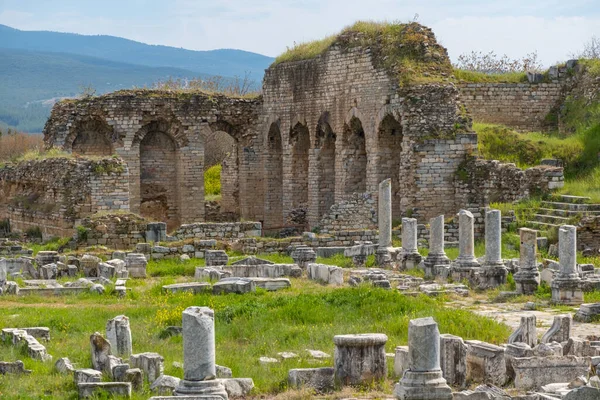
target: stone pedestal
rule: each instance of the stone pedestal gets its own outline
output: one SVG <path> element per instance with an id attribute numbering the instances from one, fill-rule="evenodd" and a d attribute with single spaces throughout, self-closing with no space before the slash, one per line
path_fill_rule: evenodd
<path id="1" fill-rule="evenodd" d="M 144 254 L 138 253 L 129 253 L 126 257 L 126 266 L 129 276 L 133 278 L 146 278 L 146 270 L 147 262 L 146 258 Z"/>
<path id="2" fill-rule="evenodd" d="M 422 257 L 418 251 L 417 244 L 417 237 L 418 231 L 417 224 L 417 220 L 413 218 L 402 218 L 402 250 L 398 256 L 400 263 L 399 267 L 403 270 L 418 267 L 422 260 Z"/>
<path id="3" fill-rule="evenodd" d="M 451 261 L 445 254 L 444 245 L 445 240 L 444 235 L 444 215 L 440 215 L 440 216 L 430 219 L 429 253 L 428 254 L 424 261 L 425 277 L 436 277 L 435 268 L 436 265 L 450 265 Z"/>
<path id="4" fill-rule="evenodd" d="M 291 256 L 295 263 L 299 266 L 305 271 L 308 265 L 308 264 L 315 263 L 317 256 L 315 252 L 312 248 L 307 246 L 302 245 L 297 247 L 292 251 Z"/>
<path id="5" fill-rule="evenodd" d="M 215 348 L 214 312 L 211 308 L 194 306 L 186 309 L 183 313 L 182 323 L 183 327 L 184 361 L 184 377 L 175 391 L 175 395 L 179 396 L 188 395 L 210 395 L 228 400 L 228 396 L 222 383 L 216 379 Z"/>
<path id="6" fill-rule="evenodd" d="M 394 393 L 397 399 L 408 400 L 452 400 L 452 391 L 443 377 L 440 365 L 440 337 L 437 325 L 432 317 L 411 320 L 409 324 L 409 367 L 395 388 Z"/>
<path id="7" fill-rule="evenodd" d="M 482 289 L 487 289 L 496 287 L 506 283 L 508 272 L 501 257 L 501 214 L 499 210 L 488 210 L 485 216 L 485 245 L 486 249 L 485 258 L 479 277 L 480 277 L 479 287 Z"/>
<path id="8" fill-rule="evenodd" d="M 514 277 L 517 293 L 522 294 L 533 294 L 536 290 L 540 281 L 540 275 L 537 266 L 537 231 L 526 228 L 520 228 L 520 261 L 518 270 Z"/>
<path id="9" fill-rule="evenodd" d="M 376 381 L 383 380 L 387 375 L 387 364 L 385 347 L 388 337 L 383 334 L 359 334 L 357 335 L 338 335 L 334 336 L 335 351 L 334 356 L 335 379 L 337 386 L 370 384 Z"/>
<path id="10" fill-rule="evenodd" d="M 152 222 L 147 224 L 146 232 L 145 233 L 145 237 L 147 242 L 152 243 L 162 242 L 166 241 L 167 235 L 167 227 L 166 223 L 162 222 Z"/>
<path id="11" fill-rule="evenodd" d="M 452 279 L 455 281 L 465 281 L 474 282 L 480 270 L 480 265 L 475 256 L 474 251 L 474 217 L 472 213 L 467 210 L 460 210 L 458 214 L 459 226 L 459 255 L 452 265 Z"/>
<path id="12" fill-rule="evenodd" d="M 554 275 L 551 286 L 552 292 L 552 302 L 560 304 L 579 304 L 583 303 L 583 292 L 581 288 L 581 279 L 578 274 L 576 260 L 576 226 L 564 225 L 559 228 L 559 273 Z"/>

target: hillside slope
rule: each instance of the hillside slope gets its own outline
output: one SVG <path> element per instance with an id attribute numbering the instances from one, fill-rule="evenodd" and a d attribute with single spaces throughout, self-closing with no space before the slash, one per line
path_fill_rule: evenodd
<path id="1" fill-rule="evenodd" d="M 185 69 L 200 73 L 224 76 L 244 76 L 246 72 L 250 73 L 250 77 L 257 81 L 261 81 L 265 69 L 271 64 L 274 59 L 266 56 L 241 50 L 225 49 L 206 51 L 196 51 L 166 46 L 150 45 L 118 37 L 102 35 L 93 36 L 45 31 L 22 31 L 0 24 L 0 47 L 49 52 L 70 53 L 100 58 L 120 62 L 157 67 L 171 67 Z"/>
<path id="2" fill-rule="evenodd" d="M 77 96 L 86 87 L 93 87 L 98 94 L 125 88 L 148 86 L 155 82 L 171 77 L 178 78 L 207 77 L 208 75 L 182 69 L 166 67 L 150 67 L 117 62 L 80 55 L 0 48 L 0 120 L 0 124 L 8 125 L 27 132 L 40 132 L 44 124 L 53 103 L 52 99 Z"/>

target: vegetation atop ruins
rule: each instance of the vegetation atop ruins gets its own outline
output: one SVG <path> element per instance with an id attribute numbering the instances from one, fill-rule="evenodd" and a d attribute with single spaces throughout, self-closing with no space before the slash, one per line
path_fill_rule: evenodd
<path id="1" fill-rule="evenodd" d="M 400 84 L 409 84 L 433 81 L 440 81 L 451 76 L 452 72 L 452 67 L 445 48 L 437 43 L 435 36 L 431 30 L 415 22 L 410 23 L 359 21 L 345 28 L 338 34 L 315 41 L 297 44 L 290 48 L 284 53 L 277 57 L 272 66 L 287 62 L 305 60 L 317 57 L 324 53 L 333 46 L 338 46 L 343 49 L 358 47 L 370 48 L 375 66 L 386 69 L 398 78 Z"/>

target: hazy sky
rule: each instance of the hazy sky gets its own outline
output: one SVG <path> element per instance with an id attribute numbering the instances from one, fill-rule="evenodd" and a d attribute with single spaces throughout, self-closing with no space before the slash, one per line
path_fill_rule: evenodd
<path id="1" fill-rule="evenodd" d="M 24 30 L 48 30 L 86 34 L 109 34 L 152 44 L 160 44 L 199 50 L 222 48 L 235 48 L 275 56 L 294 43 L 320 38 L 333 33 L 359 19 L 370 20 L 410 21 L 418 14 L 418 21 L 432 28 L 440 42 L 447 48 L 452 59 L 463 53 L 473 50 L 490 51 L 515 57 L 537 50 L 539 57 L 546 66 L 567 59 L 570 53 L 575 52 L 593 35 L 600 36 L 600 0 L 331 0 L 52 0 L 0 0 L 0 23 Z"/>

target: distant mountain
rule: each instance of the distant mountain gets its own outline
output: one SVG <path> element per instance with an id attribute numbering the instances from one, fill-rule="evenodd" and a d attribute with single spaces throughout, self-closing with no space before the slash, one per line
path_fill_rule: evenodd
<path id="1" fill-rule="evenodd" d="M 241 50 L 225 49 L 206 51 L 195 51 L 172 47 L 146 44 L 118 37 L 103 35 L 92 36 L 75 34 L 44 31 L 22 31 L 0 24 L 0 47 L 6 48 L 77 54 L 126 63 L 157 67 L 171 67 L 185 69 L 199 73 L 232 77 L 236 76 L 243 77 L 247 71 L 251 78 L 260 82 L 267 67 L 273 62 L 273 58 L 258 54 Z"/>
<path id="2" fill-rule="evenodd" d="M 272 62 L 272 58 L 240 50 L 193 51 L 164 46 L 154 46 L 112 36 L 88 36 L 75 34 L 39 31 L 22 31 L 0 24 L 0 128 L 12 127 L 26 132 L 41 132 L 54 100 L 64 97 L 74 97 L 81 93 L 84 87 L 93 87 L 98 94 L 125 88 L 150 86 L 155 82 L 172 78 L 183 78 L 206 77 L 217 75 L 229 78 L 237 76 L 242 77 L 248 72 L 256 87 L 260 87 L 264 71 Z"/>
<path id="3" fill-rule="evenodd" d="M 85 88 L 92 88 L 99 94 L 125 88 L 149 86 L 158 81 L 170 78 L 189 78 L 210 76 L 186 70 L 167 67 L 150 67 L 117 62 L 86 56 L 23 50 L 5 49 L 0 48 L 0 122 L 23 131 L 40 132 L 55 99 L 78 96 Z"/>

